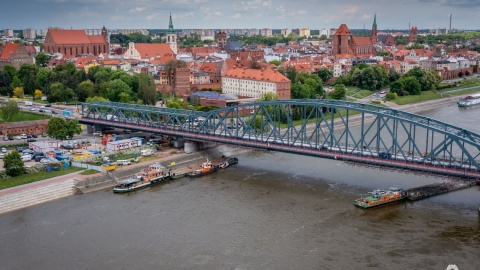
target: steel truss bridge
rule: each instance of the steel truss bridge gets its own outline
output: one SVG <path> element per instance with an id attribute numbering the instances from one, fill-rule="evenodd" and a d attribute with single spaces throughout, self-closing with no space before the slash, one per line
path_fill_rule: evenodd
<path id="1" fill-rule="evenodd" d="M 315 99 L 256 102 L 218 109 L 206 112 L 109 102 L 83 103 L 80 122 L 87 124 L 143 131 L 179 137 L 193 141 L 206 141 L 237 145 L 340 160 L 369 163 L 378 165 L 465 177 L 480 178 L 480 135 L 469 131 L 431 118 L 374 105 L 341 101 Z"/>

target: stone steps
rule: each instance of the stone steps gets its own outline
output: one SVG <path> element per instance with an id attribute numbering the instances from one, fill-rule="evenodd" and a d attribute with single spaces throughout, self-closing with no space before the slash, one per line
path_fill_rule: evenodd
<path id="1" fill-rule="evenodd" d="M 66 197 L 73 195 L 73 188 L 75 180 L 73 179 L 69 179 L 63 181 L 50 184 L 43 186 L 22 190 L 17 192 L 3 195 L 0 195 L 0 213 L 11 211 L 53 200 Z"/>

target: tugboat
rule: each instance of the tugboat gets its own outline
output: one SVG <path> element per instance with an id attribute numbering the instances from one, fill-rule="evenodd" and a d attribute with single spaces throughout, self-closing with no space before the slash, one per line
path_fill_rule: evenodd
<path id="1" fill-rule="evenodd" d="M 407 193 L 403 189 L 396 187 L 392 187 L 387 190 L 374 190 L 371 194 L 371 195 L 365 198 L 362 198 L 355 200 L 354 205 L 358 207 L 366 209 L 375 207 L 396 202 L 404 200 L 407 198 Z"/>
<path id="2" fill-rule="evenodd" d="M 207 159 L 207 161 L 203 163 L 201 168 L 194 171 L 186 174 L 187 177 L 194 178 L 199 177 L 216 172 L 217 170 L 217 168 L 213 165 L 212 165 L 211 161 Z"/>
<path id="3" fill-rule="evenodd" d="M 222 163 L 218 165 L 218 169 L 219 168 L 223 169 L 229 167 L 227 166 L 233 165 L 238 163 L 238 158 L 234 157 L 232 158 L 228 158 Z"/>
<path id="4" fill-rule="evenodd" d="M 120 180 L 118 184 L 114 187 L 113 192 L 116 193 L 124 193 L 134 191 L 151 185 L 170 178 L 170 173 L 166 171 L 165 167 L 158 163 L 154 163 L 136 175 L 135 177 L 122 180 Z"/>

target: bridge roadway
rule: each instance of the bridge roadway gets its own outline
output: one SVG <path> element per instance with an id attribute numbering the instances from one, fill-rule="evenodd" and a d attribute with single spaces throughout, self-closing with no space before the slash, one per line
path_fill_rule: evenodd
<path id="1" fill-rule="evenodd" d="M 94 119 L 82 117 L 79 121 L 86 124 L 93 124 L 109 126 L 126 129 L 138 130 L 155 133 L 187 138 L 196 141 L 206 141 L 217 142 L 227 144 L 239 145 L 249 147 L 304 155 L 332 159 L 371 164 L 396 168 L 413 170 L 465 178 L 480 178 L 480 171 L 472 170 L 465 168 L 450 168 L 446 166 L 420 163 L 412 161 L 380 158 L 372 155 L 359 155 L 327 149 L 314 149 L 299 145 L 293 145 L 277 144 L 273 141 L 264 140 L 264 141 L 247 138 L 244 139 L 235 137 L 230 137 L 218 134 L 214 135 L 187 132 L 165 128 L 158 128 L 120 122 Z"/>

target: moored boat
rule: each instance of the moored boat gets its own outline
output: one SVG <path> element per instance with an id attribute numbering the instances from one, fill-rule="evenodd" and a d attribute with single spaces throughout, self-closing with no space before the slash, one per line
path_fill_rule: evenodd
<path id="1" fill-rule="evenodd" d="M 207 159 L 207 161 L 203 163 L 202 164 L 201 168 L 194 171 L 186 174 L 187 177 L 194 178 L 202 176 L 213 173 L 217 171 L 217 169 L 214 165 L 213 166 L 211 161 Z"/>
<path id="2" fill-rule="evenodd" d="M 231 165 L 237 164 L 238 162 L 238 158 L 234 157 L 232 158 L 227 158 L 225 161 L 218 165 L 218 168 L 222 168 L 220 169 L 226 168 Z"/>
<path id="3" fill-rule="evenodd" d="M 133 177 L 128 179 L 120 180 L 118 184 L 114 187 L 113 192 L 116 193 L 124 193 L 133 191 L 150 186 L 151 185 L 170 178 L 170 173 L 166 171 L 165 167 L 158 163 L 154 163 L 147 168 L 143 170 Z"/>
<path id="4" fill-rule="evenodd" d="M 458 107 L 468 107 L 473 106 L 479 104 L 480 104 L 480 94 L 476 94 L 478 95 L 470 95 L 462 99 L 457 102 Z"/>
<path id="5" fill-rule="evenodd" d="M 366 209 L 396 202 L 404 200 L 407 198 L 407 194 L 403 189 L 396 187 L 392 187 L 387 190 L 374 190 L 369 197 L 362 198 L 355 200 L 354 205 L 358 207 Z"/>

